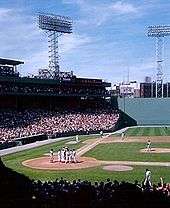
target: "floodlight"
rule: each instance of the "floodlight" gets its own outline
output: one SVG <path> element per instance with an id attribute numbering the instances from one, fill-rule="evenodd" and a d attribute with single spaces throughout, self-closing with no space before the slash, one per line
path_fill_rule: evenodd
<path id="1" fill-rule="evenodd" d="M 59 67 L 59 55 L 58 48 L 59 50 L 58 43 L 58 37 L 63 34 L 68 34 L 72 33 L 72 21 L 69 17 L 57 15 L 49 14 L 41 14 L 43 13 L 39 14 L 38 19 L 39 28 L 47 32 L 49 45 L 49 68 L 51 72 L 51 74 L 53 74 L 55 78 L 59 77 L 60 72 Z"/>
<path id="2" fill-rule="evenodd" d="M 148 27 L 148 31 L 147 33 L 148 37 L 156 37 L 156 53 L 157 71 L 156 89 L 156 97 L 163 97 L 163 69 L 162 71 L 163 61 L 162 55 L 163 47 L 163 38 L 170 35 L 170 26 L 164 25 L 157 25 L 155 26 L 150 26 Z"/>

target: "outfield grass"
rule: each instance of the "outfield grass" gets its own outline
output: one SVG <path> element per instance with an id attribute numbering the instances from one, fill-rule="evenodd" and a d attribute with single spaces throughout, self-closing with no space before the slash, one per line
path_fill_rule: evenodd
<path id="1" fill-rule="evenodd" d="M 126 136 L 170 136 L 170 127 L 166 128 L 164 127 L 133 127 L 135 128 L 131 128 L 126 131 Z"/>
<path id="2" fill-rule="evenodd" d="M 168 153 L 162 153 L 158 154 L 154 153 L 140 153 L 140 149 L 146 148 L 146 144 L 144 143 L 138 143 L 132 142 L 134 143 L 118 143 L 100 144 L 96 146 L 96 147 L 85 154 L 85 156 L 92 157 L 93 157 L 99 160 L 112 161 L 141 161 L 154 162 L 158 161 L 162 162 L 166 162 L 170 161 L 170 154 Z M 155 142 L 154 147 L 161 148 L 170 148 L 170 143 L 156 143 Z"/>

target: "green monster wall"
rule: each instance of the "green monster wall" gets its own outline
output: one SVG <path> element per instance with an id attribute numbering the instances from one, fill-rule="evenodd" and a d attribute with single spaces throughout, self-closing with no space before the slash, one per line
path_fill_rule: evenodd
<path id="1" fill-rule="evenodd" d="M 120 109 L 131 117 L 136 120 L 138 125 L 170 125 L 170 98 L 124 98 L 118 98 L 118 105 L 119 109 Z"/>

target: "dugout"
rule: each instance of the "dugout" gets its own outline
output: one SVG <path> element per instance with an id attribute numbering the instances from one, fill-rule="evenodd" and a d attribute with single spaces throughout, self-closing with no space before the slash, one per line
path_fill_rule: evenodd
<path id="1" fill-rule="evenodd" d="M 40 134 L 38 135 L 34 135 L 25 137 L 17 138 L 12 141 L 6 142 L 1 143 L 0 146 L 0 150 L 13 147 L 23 145 L 32 143 L 38 141 L 42 141 L 48 139 L 47 135 Z"/>

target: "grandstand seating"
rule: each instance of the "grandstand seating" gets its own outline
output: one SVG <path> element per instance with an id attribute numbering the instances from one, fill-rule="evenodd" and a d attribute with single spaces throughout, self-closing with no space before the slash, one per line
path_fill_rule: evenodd
<path id="1" fill-rule="evenodd" d="M 42 134 L 55 137 L 59 135 L 65 135 L 66 133 L 73 134 L 91 133 L 92 132 L 109 131 L 114 130 L 115 126 L 119 119 L 119 115 L 118 111 L 112 110 L 89 110 L 86 112 L 64 110 L 66 111 L 59 111 L 37 110 L 30 110 L 26 109 L 28 110 L 18 111 L 11 110 L 5 111 L 0 111 L 0 138 L 1 143 L 14 139 L 33 135 L 37 135 Z"/>

